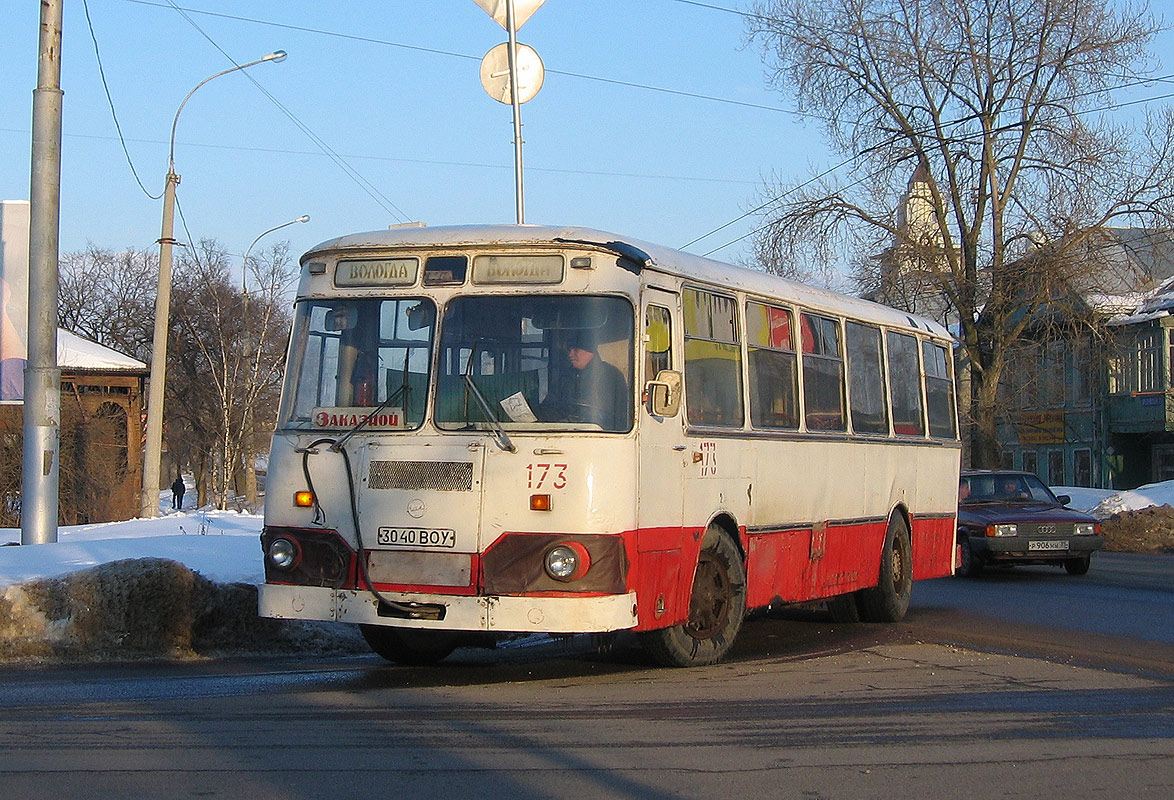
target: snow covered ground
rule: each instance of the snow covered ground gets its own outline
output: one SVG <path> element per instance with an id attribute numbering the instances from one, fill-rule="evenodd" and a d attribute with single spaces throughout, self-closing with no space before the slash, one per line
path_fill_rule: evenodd
<path id="1" fill-rule="evenodd" d="M 223 583 L 239 582 L 257 584 L 264 581 L 259 538 L 263 517 L 227 511 L 205 510 L 174 512 L 167 508 L 166 515 L 153 519 L 136 519 L 123 522 L 63 527 L 59 529 L 57 543 L 11 547 L 1 545 L 20 543 L 20 529 L 0 529 L 0 587 L 63 574 L 122 559 L 149 557 L 170 559 L 183 564 L 212 581 Z"/>

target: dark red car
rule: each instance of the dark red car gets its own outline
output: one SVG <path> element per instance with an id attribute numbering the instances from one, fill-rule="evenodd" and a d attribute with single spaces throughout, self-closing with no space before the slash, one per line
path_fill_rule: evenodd
<path id="1" fill-rule="evenodd" d="M 1067 508 L 1070 498 L 1065 495 L 1057 496 L 1033 474 L 1015 471 L 964 471 L 960 475 L 958 525 L 958 543 L 961 549 L 961 562 L 957 575 L 975 576 L 987 565 L 1041 564 L 1063 566 L 1071 575 L 1082 575 L 1088 572 L 1092 552 L 1104 546 L 1099 522 L 1090 515 Z"/>

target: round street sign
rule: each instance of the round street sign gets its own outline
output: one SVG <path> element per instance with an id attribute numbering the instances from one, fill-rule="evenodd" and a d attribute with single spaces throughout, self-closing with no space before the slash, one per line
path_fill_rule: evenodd
<path id="1" fill-rule="evenodd" d="M 482 85 L 490 97 L 504 104 L 512 104 L 510 84 L 508 49 L 508 42 L 493 47 L 484 57 L 481 63 L 480 74 Z M 528 45 L 517 43 L 517 69 L 518 103 L 524 103 L 533 98 L 541 88 L 544 80 L 544 66 L 536 51 Z"/>

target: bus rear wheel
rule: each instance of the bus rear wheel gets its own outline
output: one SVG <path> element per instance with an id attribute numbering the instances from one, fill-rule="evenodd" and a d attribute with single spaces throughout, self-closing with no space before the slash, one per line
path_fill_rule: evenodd
<path id="1" fill-rule="evenodd" d="M 912 590 L 912 556 L 909 530 L 903 518 L 897 513 L 889 522 L 881 563 L 878 584 L 872 588 L 861 590 L 857 595 L 861 619 L 866 622 L 898 622 L 903 618 L 909 606 Z"/>
<path id="2" fill-rule="evenodd" d="M 721 660 L 730 650 L 744 620 L 746 608 L 746 579 L 741 554 L 729 535 L 718 526 L 710 526 L 706 531 L 693 581 L 688 618 L 684 624 L 642 633 L 642 643 L 655 660 L 662 665 L 683 667 L 709 665 Z"/>
<path id="3" fill-rule="evenodd" d="M 373 651 L 388 661 L 404 665 L 422 666 L 435 664 L 447 657 L 459 643 L 459 634 L 455 632 L 408 629 L 376 625 L 360 624 L 361 634 Z"/>

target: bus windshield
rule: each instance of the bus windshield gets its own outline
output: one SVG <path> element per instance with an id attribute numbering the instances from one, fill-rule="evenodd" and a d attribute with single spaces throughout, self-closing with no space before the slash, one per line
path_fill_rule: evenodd
<path id="1" fill-rule="evenodd" d="M 446 307 L 442 324 L 434 418 L 440 429 L 488 429 L 496 425 L 508 430 L 587 430 L 625 432 L 632 426 L 632 350 L 633 308 L 628 301 L 617 297 L 531 296 L 468 296 L 455 298 Z"/>
<path id="2" fill-rule="evenodd" d="M 309 300 L 298 303 L 294 326 L 288 385 L 293 388 L 282 420 L 292 427 L 350 428 L 367 418 L 365 425 L 374 429 L 416 429 L 423 423 L 436 312 L 431 299 L 418 298 Z"/>

